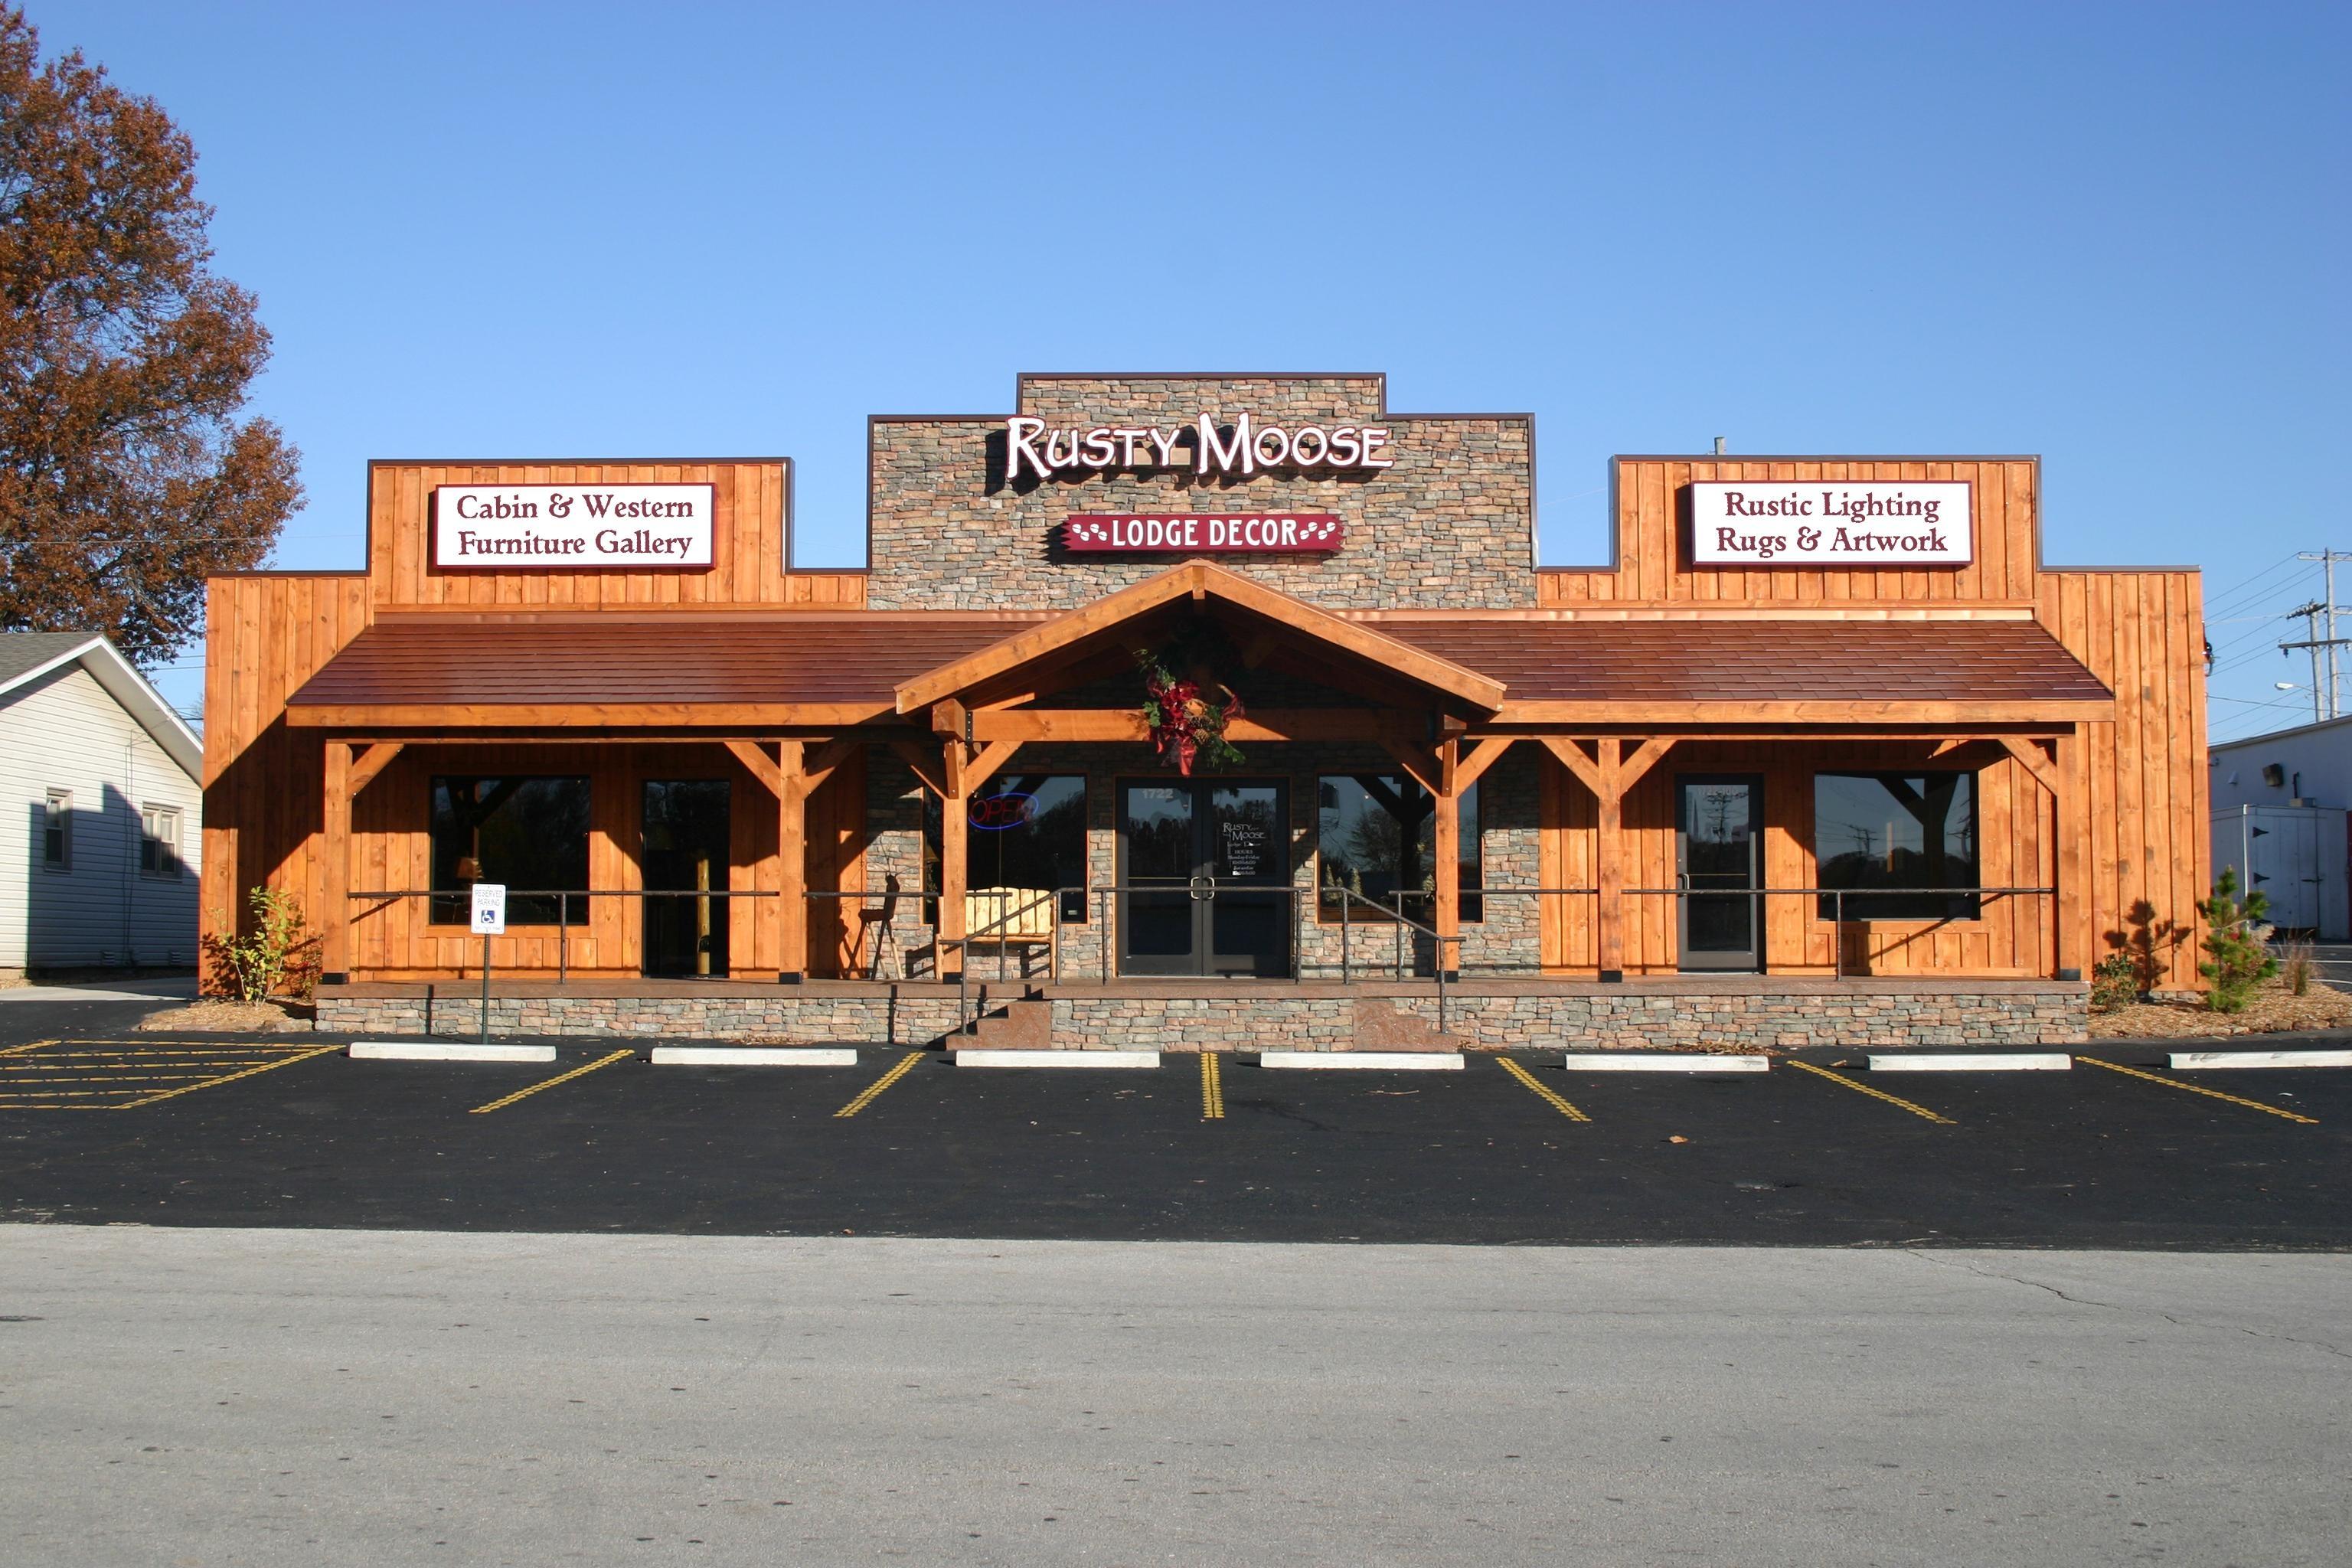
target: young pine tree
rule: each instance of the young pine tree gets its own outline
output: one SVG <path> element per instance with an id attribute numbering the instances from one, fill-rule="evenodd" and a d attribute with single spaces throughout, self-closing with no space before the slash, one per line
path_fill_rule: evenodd
<path id="1" fill-rule="evenodd" d="M 2210 931 L 2201 943 L 2210 959 L 2199 964 L 2200 972 L 2210 983 L 2209 1004 L 2215 1012 L 2239 1012 L 2251 1001 L 2260 983 L 2277 973 L 2278 963 L 2266 946 L 2270 929 L 2262 923 L 2267 910 L 2267 896 L 2259 890 L 2246 890 L 2242 900 L 2234 868 L 2224 868 L 2215 885 L 2212 897 L 2198 905 Z"/>

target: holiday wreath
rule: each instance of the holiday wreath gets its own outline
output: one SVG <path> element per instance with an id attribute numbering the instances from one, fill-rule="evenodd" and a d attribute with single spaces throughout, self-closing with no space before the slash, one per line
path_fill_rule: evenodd
<path id="1" fill-rule="evenodd" d="M 1239 763 L 1245 759 L 1226 739 L 1227 724 L 1244 714 L 1244 703 L 1231 689 L 1213 679 L 1205 648 L 1181 644 L 1160 655 L 1145 649 L 1137 653 L 1146 691 L 1141 711 L 1151 740 L 1162 761 L 1174 763 L 1181 774 L 1190 777 L 1198 760 L 1212 767 Z"/>

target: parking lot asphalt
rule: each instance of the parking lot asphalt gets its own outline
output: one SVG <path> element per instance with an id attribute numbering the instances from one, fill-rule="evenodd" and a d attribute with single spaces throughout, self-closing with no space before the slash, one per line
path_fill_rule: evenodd
<path id="1" fill-rule="evenodd" d="M 1564 1072 L 1555 1053 L 1472 1057 L 1465 1072 L 1296 1072 L 1172 1055 L 1155 1071 L 973 1070 L 934 1053 L 866 1047 L 854 1068 L 654 1068 L 643 1041 L 562 1041 L 552 1065 L 354 1061 L 315 1036 L 159 1037 L 97 1028 L 0 1051 L 0 1218 L 102 1223 L 572 1232 L 1107 1239 L 2336 1249 L 2352 1245 L 2352 1203 L 2340 1178 L 2352 1153 L 2352 1068 L 2172 1072 L 2150 1047 L 2084 1047 L 2071 1072 L 1871 1076 L 1860 1052 L 1808 1052 L 1759 1076 Z"/>

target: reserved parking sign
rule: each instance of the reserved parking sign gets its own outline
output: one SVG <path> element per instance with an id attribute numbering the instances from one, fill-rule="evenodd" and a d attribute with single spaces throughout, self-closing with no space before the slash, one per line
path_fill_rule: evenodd
<path id="1" fill-rule="evenodd" d="M 474 933 L 490 935 L 502 934 L 506 928 L 507 886 L 477 882 L 471 889 L 471 929 Z"/>

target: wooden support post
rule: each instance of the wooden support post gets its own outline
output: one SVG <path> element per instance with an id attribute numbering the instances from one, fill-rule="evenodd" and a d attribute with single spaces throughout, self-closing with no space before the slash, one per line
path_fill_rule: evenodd
<path id="1" fill-rule="evenodd" d="M 1622 833 L 1622 742 L 1616 737 L 1602 737 L 1597 742 L 1596 777 L 1596 885 L 1598 889 L 1596 942 L 1598 978 L 1604 983 L 1620 983 L 1623 980 L 1624 920 Z"/>
<path id="2" fill-rule="evenodd" d="M 345 984 L 349 971 L 351 794 L 350 778 L 353 747 L 348 742 L 330 738 L 325 743 L 322 785 L 323 812 L 320 852 L 320 909 L 315 913 L 322 930 L 320 979 L 325 984 Z"/>
<path id="3" fill-rule="evenodd" d="M 935 929 L 937 950 L 936 967 L 942 981 L 956 979 L 964 970 L 965 952 L 961 942 L 967 933 L 965 917 L 968 850 L 969 790 L 977 782 L 967 766 L 962 737 L 959 734 L 944 738 L 942 780 L 948 787 L 941 796 L 939 915 Z"/>
<path id="4" fill-rule="evenodd" d="M 1460 951 L 1458 942 L 1447 940 L 1460 935 L 1459 871 L 1461 863 L 1460 820 L 1459 742 L 1450 737 L 1439 744 L 1436 773 L 1440 787 L 1433 801 L 1433 927 L 1439 937 L 1433 961 L 1449 980 L 1458 978 Z"/>
<path id="5" fill-rule="evenodd" d="M 2087 798 L 2083 774 L 2085 739 L 2079 728 L 2052 739 L 2053 755 L 2045 756 L 2032 740 L 2002 736 L 1999 744 L 2046 789 L 2052 800 L 2053 863 L 2057 889 L 2053 919 L 2053 977 L 2066 981 L 2084 979 L 2088 931 L 2087 879 L 2089 826 L 2083 810 Z"/>
<path id="6" fill-rule="evenodd" d="M 2090 826 L 2085 810 L 2084 763 L 2086 739 L 2080 727 L 2055 739 L 2053 810 L 2057 879 L 2055 963 L 2057 979 L 2078 981 L 2084 979 L 2090 910 L 2087 896 Z"/>
<path id="7" fill-rule="evenodd" d="M 780 742 L 778 775 L 779 826 L 780 983 L 797 984 L 805 977 L 809 942 L 807 885 L 806 781 L 803 741 L 787 739 Z"/>

